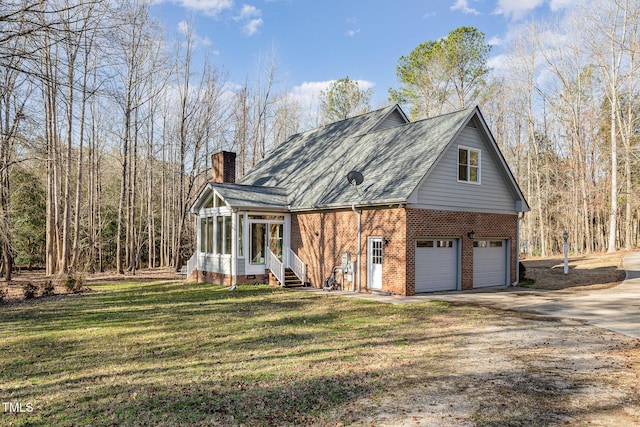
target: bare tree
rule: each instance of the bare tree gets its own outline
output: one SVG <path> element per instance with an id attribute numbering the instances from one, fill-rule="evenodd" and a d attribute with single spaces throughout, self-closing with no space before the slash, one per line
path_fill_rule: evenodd
<path id="1" fill-rule="evenodd" d="M 618 191 L 618 147 L 620 107 L 620 95 L 625 55 L 625 47 L 628 41 L 631 23 L 629 14 L 630 0 L 616 0 L 609 2 L 602 2 L 600 8 L 584 7 L 583 12 L 587 18 L 584 22 L 584 32 L 588 35 L 587 39 L 589 48 L 593 54 L 594 65 L 597 67 L 604 82 L 604 91 L 609 107 L 610 147 L 610 195 L 609 234 L 607 248 L 607 252 L 612 252 L 617 249 Z"/>
<path id="2" fill-rule="evenodd" d="M 10 65 L 0 68 L 0 216 L 0 237 L 2 256 L 2 265 L 4 276 L 7 281 L 11 280 L 14 261 L 14 255 L 11 232 L 13 226 L 12 219 L 10 179 L 10 170 L 17 160 L 15 147 L 20 137 L 21 126 L 25 119 L 25 105 L 32 91 L 31 86 L 23 74 L 18 71 L 21 67 L 22 58 L 18 56 L 11 56 L 4 59 Z M 21 44 L 21 40 L 15 38 L 4 43 L 16 45 Z"/>
<path id="3" fill-rule="evenodd" d="M 207 157 L 211 150 L 210 143 L 211 139 L 220 139 L 227 119 L 228 109 L 223 104 L 224 79 L 216 69 L 206 59 L 201 69 L 197 72 L 193 71 L 193 55 L 196 45 L 192 25 L 186 25 L 183 40 L 179 45 L 177 57 L 179 64 L 175 72 L 174 94 L 177 93 L 177 110 L 173 116 L 173 124 L 170 128 L 169 139 L 175 143 L 175 148 L 167 155 L 170 166 L 174 161 L 176 166 L 172 200 L 166 200 L 165 205 L 173 205 L 173 221 L 171 226 L 172 244 L 171 265 L 179 270 L 183 262 L 185 235 L 191 235 L 193 230 L 186 231 L 188 209 L 195 198 L 196 192 L 204 181 L 208 180 L 207 169 Z"/>
<path id="4" fill-rule="evenodd" d="M 115 94 L 123 115 L 123 126 L 121 132 L 121 159 L 122 163 L 117 225 L 116 248 L 116 269 L 120 274 L 124 273 L 125 263 L 128 263 L 128 268 L 135 269 L 135 248 L 131 249 L 136 237 L 134 233 L 134 198 L 137 173 L 137 153 L 139 109 L 150 99 L 144 99 L 144 85 L 149 82 L 149 77 L 153 70 L 149 57 L 157 45 L 152 42 L 153 38 L 150 33 L 153 29 L 149 14 L 149 4 L 133 1 L 122 1 L 119 7 L 119 14 L 122 20 L 115 40 L 121 61 L 118 73 L 121 85 L 116 88 Z"/>

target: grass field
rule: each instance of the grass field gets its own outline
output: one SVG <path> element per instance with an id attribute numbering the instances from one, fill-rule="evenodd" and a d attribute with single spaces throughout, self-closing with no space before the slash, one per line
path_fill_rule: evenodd
<path id="1" fill-rule="evenodd" d="M 351 400 L 401 386 L 401 379 L 393 371 L 409 357 L 403 351 L 415 341 L 430 341 L 427 357 L 437 357 L 448 344 L 424 329 L 424 325 L 438 326 L 436 316 L 451 309 L 444 303 L 395 306 L 315 296 L 266 286 L 241 287 L 235 292 L 205 284 L 190 284 L 168 281 L 147 283 L 124 282 L 92 285 L 93 293 L 53 297 L 0 307 L 0 400 L 32 405 L 33 412 L 14 414 L 0 413 L 0 424 L 25 425 L 225 425 L 233 424 L 270 425 L 320 423 L 337 415 L 342 420 L 350 417 L 339 408 Z"/>
<path id="2" fill-rule="evenodd" d="M 640 342 L 575 322 L 552 322 L 478 307 L 460 306 L 437 302 L 396 305 L 261 286 L 241 286 L 235 293 L 213 285 L 157 281 L 91 283 L 92 292 L 0 304 L 0 426 L 332 426 L 348 425 L 363 426 L 466 425 L 489 426 L 582 425 L 596 419 L 603 425 L 632 425 L 640 421 Z"/>

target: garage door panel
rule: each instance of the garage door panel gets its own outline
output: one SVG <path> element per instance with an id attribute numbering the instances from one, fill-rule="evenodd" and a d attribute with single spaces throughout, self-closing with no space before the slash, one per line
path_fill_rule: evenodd
<path id="1" fill-rule="evenodd" d="M 498 240 L 484 240 L 474 242 L 473 279 L 474 288 L 493 286 L 501 286 L 506 284 L 506 271 L 507 267 L 506 256 L 506 241 Z"/>
<path id="2" fill-rule="evenodd" d="M 432 239 L 418 241 L 416 246 L 415 290 L 417 293 L 422 292 L 429 292 L 449 290 L 455 290 L 457 287 L 457 246 L 455 240 L 447 239 Z"/>

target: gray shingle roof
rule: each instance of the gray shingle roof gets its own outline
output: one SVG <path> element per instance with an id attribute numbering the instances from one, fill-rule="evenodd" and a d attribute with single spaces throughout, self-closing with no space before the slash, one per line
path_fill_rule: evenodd
<path id="1" fill-rule="evenodd" d="M 223 183 L 210 183 L 207 185 L 216 190 L 228 205 L 234 208 L 250 208 L 258 210 L 266 210 L 287 211 L 288 207 L 287 194 L 286 190 L 281 188 Z"/>
<path id="2" fill-rule="evenodd" d="M 472 108 L 428 119 L 380 130 L 370 131 L 398 106 L 393 106 L 295 135 L 279 146 L 265 159 L 254 167 L 238 182 L 243 185 L 277 187 L 288 193 L 288 201 L 292 211 L 326 207 L 348 206 L 352 203 L 365 204 L 402 203 L 408 199 L 444 149 L 474 112 Z M 364 176 L 364 183 L 359 187 L 363 196 L 357 196 L 346 180 L 346 174 L 352 170 L 360 171 Z"/>

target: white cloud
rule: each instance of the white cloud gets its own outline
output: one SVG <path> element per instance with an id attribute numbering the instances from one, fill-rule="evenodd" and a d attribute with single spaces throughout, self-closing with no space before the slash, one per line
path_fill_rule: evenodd
<path id="1" fill-rule="evenodd" d="M 260 27 L 264 22 L 261 17 L 262 13 L 261 10 L 252 5 L 244 4 L 239 14 L 232 19 L 238 22 L 242 22 L 242 31 L 245 35 L 250 37 L 258 32 Z"/>
<path id="2" fill-rule="evenodd" d="M 508 57 L 505 55 L 497 55 L 488 59 L 487 63 L 488 67 L 489 67 L 497 71 L 505 70 L 507 67 L 508 61 Z"/>
<path id="3" fill-rule="evenodd" d="M 188 23 L 187 22 L 183 20 L 184 21 L 180 21 L 177 26 L 178 32 L 183 35 L 187 35 L 190 31 L 190 27 Z"/>
<path id="4" fill-rule="evenodd" d="M 246 23 L 243 27 L 243 33 L 248 36 L 252 36 L 253 35 L 259 31 L 259 27 L 263 24 L 263 20 L 260 18 L 255 18 L 257 19 L 253 19 Z"/>
<path id="5" fill-rule="evenodd" d="M 236 18 L 239 19 L 247 19 L 255 17 L 260 17 L 261 15 L 261 10 L 257 9 L 255 6 L 244 4 L 240 13 L 240 15 Z"/>
<path id="6" fill-rule="evenodd" d="M 546 4 L 551 12 L 558 12 L 564 10 L 570 10 L 575 8 L 581 4 L 584 4 L 590 0 L 497 0 L 497 6 L 492 13 L 499 15 L 504 15 L 509 19 L 513 21 L 518 21 L 523 19 L 533 10 Z"/>
<path id="7" fill-rule="evenodd" d="M 585 2 L 582 0 L 549 0 L 549 6 L 551 10 L 555 12 L 560 10 L 563 9 L 569 9 L 573 8 L 579 4 Z"/>
<path id="8" fill-rule="evenodd" d="M 481 13 L 468 5 L 468 0 L 456 0 L 454 4 L 449 8 L 453 11 L 458 10 L 465 14 L 471 14 L 478 15 Z"/>
<path id="9" fill-rule="evenodd" d="M 298 102 L 304 105 L 308 105 L 316 102 L 319 96 L 321 91 L 327 90 L 329 86 L 333 81 L 321 81 L 317 82 L 304 82 L 300 85 L 296 86 L 291 90 L 291 94 L 294 99 Z"/>
<path id="10" fill-rule="evenodd" d="M 178 23 L 177 28 L 179 33 L 186 37 L 191 37 L 195 48 L 202 47 L 200 46 L 210 47 L 214 44 L 212 42 L 209 38 L 200 36 L 196 33 L 194 28 L 187 22 L 183 20 Z M 213 54 L 217 55 L 220 53 L 217 51 L 212 51 Z"/>
<path id="11" fill-rule="evenodd" d="M 363 90 L 373 89 L 375 85 L 375 83 L 371 81 L 365 80 L 356 80 L 360 89 Z"/>
<path id="12" fill-rule="evenodd" d="M 221 12 L 228 9 L 232 8 L 233 4 L 233 0 L 156 0 L 157 4 L 166 1 L 170 1 L 181 6 L 199 11 L 211 16 L 217 16 Z"/>
<path id="13" fill-rule="evenodd" d="M 545 0 L 498 0 L 498 6 L 494 12 L 496 14 L 504 15 L 513 20 L 519 20 L 525 17 L 532 10 L 544 4 Z"/>
<path id="14" fill-rule="evenodd" d="M 354 17 L 346 19 L 346 21 L 350 28 L 344 34 L 350 37 L 353 37 L 360 32 L 360 29 L 358 25 L 358 19 Z"/>
<path id="15" fill-rule="evenodd" d="M 499 37 L 500 36 L 494 36 L 488 40 L 487 43 L 492 46 L 500 46 L 504 44 L 504 40 Z"/>

